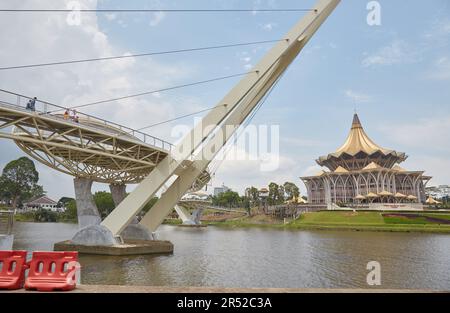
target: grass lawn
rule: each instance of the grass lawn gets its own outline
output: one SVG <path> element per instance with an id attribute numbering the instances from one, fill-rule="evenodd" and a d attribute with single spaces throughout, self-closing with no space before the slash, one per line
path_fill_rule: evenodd
<path id="1" fill-rule="evenodd" d="M 262 214 L 246 217 L 233 218 L 223 221 L 203 221 L 203 224 L 225 227 L 260 227 L 282 229 L 299 229 L 342 230 L 371 231 L 404 232 L 425 232 L 450 233 L 450 225 L 441 224 L 435 221 L 428 221 L 425 217 L 431 217 L 446 220 L 450 220 L 450 214 L 441 213 L 410 213 L 421 216 L 412 218 L 397 216 L 382 216 L 392 214 L 401 214 L 398 212 L 394 213 L 380 212 L 324 211 L 301 214 L 300 218 L 284 225 L 282 221 Z"/>
<path id="2" fill-rule="evenodd" d="M 296 220 L 303 224 L 344 224 L 348 225 L 359 224 L 383 224 L 384 222 L 383 216 L 377 212 L 314 212 L 312 213 L 308 213 L 302 214 L 299 220 Z"/>
<path id="3" fill-rule="evenodd" d="M 436 232 L 450 232 L 450 225 L 440 224 L 436 222 L 428 221 L 425 216 L 447 220 L 450 218 L 450 214 L 438 214 L 414 213 L 422 216 L 414 218 L 402 217 L 396 217 L 382 216 L 390 213 L 374 212 L 315 212 L 313 213 L 305 213 L 298 219 L 288 225 L 289 228 L 306 229 L 310 228 L 327 229 L 346 229 L 363 230 L 386 231 L 413 231 Z"/>

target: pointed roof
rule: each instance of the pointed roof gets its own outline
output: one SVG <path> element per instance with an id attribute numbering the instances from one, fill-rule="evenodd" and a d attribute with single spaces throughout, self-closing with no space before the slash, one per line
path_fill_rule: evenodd
<path id="1" fill-rule="evenodd" d="M 341 166 L 340 166 L 333 172 L 338 173 L 349 173 L 349 171 Z"/>
<path id="2" fill-rule="evenodd" d="M 40 196 L 42 197 L 38 197 L 26 203 L 24 203 L 24 205 L 29 206 L 48 205 L 57 205 L 57 202 L 53 200 L 46 196 Z"/>
<path id="3" fill-rule="evenodd" d="M 426 201 L 427 204 L 442 204 L 442 203 L 434 199 L 433 197 L 429 196 L 429 197 Z"/>
<path id="4" fill-rule="evenodd" d="M 319 177 L 325 174 L 326 172 L 323 170 L 321 170 L 314 175 L 315 176 Z"/>
<path id="5" fill-rule="evenodd" d="M 364 170 L 371 170 L 383 168 L 381 166 L 374 162 L 371 162 L 371 163 L 367 165 L 367 166 L 362 169 Z"/>
<path id="6" fill-rule="evenodd" d="M 346 154 L 352 156 L 354 156 L 360 153 L 364 153 L 368 155 L 371 155 L 379 152 L 385 155 L 392 154 L 399 157 L 400 161 L 404 161 L 407 157 L 404 153 L 400 153 L 393 150 L 386 149 L 380 146 L 373 141 L 366 133 L 362 125 L 358 115 L 355 112 L 353 119 L 352 126 L 345 143 L 334 152 L 326 156 L 320 157 L 318 161 L 319 164 L 322 165 L 321 163 L 331 157 L 339 158 L 341 155 Z"/>
<path id="7" fill-rule="evenodd" d="M 396 198 L 407 198 L 407 196 L 399 192 L 398 191 L 395 195 Z"/>
<path id="8" fill-rule="evenodd" d="M 385 149 L 378 145 L 370 139 L 364 130 L 361 123 L 358 115 L 354 114 L 351 130 L 348 136 L 346 142 L 334 153 L 339 154 L 346 153 L 353 156 L 360 152 L 364 152 L 369 155 L 374 153 L 380 150 L 384 155 L 393 151 Z"/>

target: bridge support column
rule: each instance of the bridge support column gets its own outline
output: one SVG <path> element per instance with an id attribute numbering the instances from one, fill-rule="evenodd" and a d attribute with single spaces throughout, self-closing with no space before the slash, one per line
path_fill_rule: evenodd
<path id="1" fill-rule="evenodd" d="M 12 235 L 0 235 L 0 250 L 12 250 L 13 248 L 13 244 L 14 236 Z"/>
<path id="2" fill-rule="evenodd" d="M 100 225 L 101 221 L 101 217 L 95 204 L 91 191 L 93 181 L 87 178 L 82 178 L 78 177 L 74 179 L 75 196 L 77 208 L 79 230 L 72 239 L 72 242 L 81 245 L 114 245 L 117 241 L 111 231 L 105 227 Z"/>
<path id="3" fill-rule="evenodd" d="M 202 207 L 198 208 L 195 208 L 191 215 L 188 210 L 188 209 L 184 207 L 179 205 L 175 205 L 175 210 L 182 221 L 183 226 L 184 225 L 188 225 L 195 226 L 201 225 L 200 219 L 204 209 Z"/>
<path id="4" fill-rule="evenodd" d="M 75 196 L 77 208 L 78 222 L 79 228 L 81 229 L 87 226 L 96 225 L 101 224 L 101 218 L 97 208 L 94 201 L 91 191 L 93 181 L 89 179 L 85 178 L 78 178 L 78 177 L 74 179 Z"/>
<path id="5" fill-rule="evenodd" d="M 150 233 L 146 227 L 139 224 L 139 221 L 136 216 L 131 223 L 122 231 L 121 236 L 125 240 L 150 240 L 154 239 L 154 235 Z M 109 186 L 114 203 L 116 207 L 127 197 L 126 191 L 126 184 L 110 184 Z"/>
<path id="6" fill-rule="evenodd" d="M 195 209 L 192 214 L 192 219 L 196 226 L 201 224 L 200 220 L 203 212 L 203 208 L 200 207 Z"/>

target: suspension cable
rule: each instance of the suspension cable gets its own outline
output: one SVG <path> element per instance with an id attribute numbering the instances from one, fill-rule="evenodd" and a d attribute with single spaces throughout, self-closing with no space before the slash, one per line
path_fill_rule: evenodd
<path id="1" fill-rule="evenodd" d="M 230 150 L 233 145 L 235 145 L 244 132 L 245 128 L 251 123 L 257 113 L 267 100 L 270 96 L 272 92 L 278 84 L 280 80 L 281 80 L 285 73 L 285 71 L 275 82 L 260 102 L 245 121 L 240 129 L 237 134 L 234 135 L 234 139 L 232 143 L 229 143 L 224 147 L 222 160 L 214 160 L 217 162 L 210 167 L 210 172 L 213 177 L 220 166 L 221 166 Z"/>
<path id="2" fill-rule="evenodd" d="M 223 80 L 227 79 L 246 75 L 251 73 L 255 73 L 258 71 L 252 71 L 225 76 L 224 76 L 196 82 L 185 84 L 155 90 L 124 96 L 93 102 L 79 105 L 70 107 L 67 109 L 76 109 L 89 106 L 110 102 L 127 99 L 161 92 L 166 91 L 192 86 Z M 61 110 L 57 110 L 48 113 L 52 113 Z"/>
<path id="3" fill-rule="evenodd" d="M 276 40 L 269 40 L 229 44 L 192 48 L 174 50 L 164 51 L 160 51 L 144 53 L 124 55 L 120 56 L 114 56 L 94 58 L 75 60 L 60 61 L 43 63 L 22 65 L 0 67 L 0 70 L 5 70 L 18 69 L 51 66 L 67 64 L 71 64 L 88 62 L 101 61 L 120 59 L 131 58 L 160 55 L 173 54 L 191 52 L 219 49 L 225 48 L 245 46 L 278 42 L 286 40 L 287 39 L 280 39 Z"/>
<path id="4" fill-rule="evenodd" d="M 308 12 L 313 11 L 317 12 L 317 9 L 293 8 L 285 8 L 281 9 L 78 9 L 80 10 L 74 9 L 0 9 L 0 12 L 7 13 L 27 12 L 30 13 L 70 13 L 74 12 L 87 13 L 156 13 L 160 12 L 169 13 L 204 13 L 247 12 Z"/>
<path id="5" fill-rule="evenodd" d="M 136 129 L 139 131 L 140 131 L 157 126 L 168 123 L 178 120 L 195 115 L 201 113 L 213 110 L 219 108 L 223 106 L 226 106 L 226 104 L 222 104 L 224 105 L 216 106 L 208 108 L 202 110 L 187 114 L 183 115 L 170 119 L 160 122 L 153 124 L 140 128 Z"/>

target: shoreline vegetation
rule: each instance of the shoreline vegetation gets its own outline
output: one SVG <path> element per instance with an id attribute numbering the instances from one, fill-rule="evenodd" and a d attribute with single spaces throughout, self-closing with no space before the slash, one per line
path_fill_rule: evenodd
<path id="1" fill-rule="evenodd" d="M 393 232 L 450 233 L 450 212 L 375 212 L 359 211 L 355 212 L 351 211 L 321 211 L 317 212 L 304 213 L 296 220 L 288 219 L 284 220 L 268 215 L 255 213 L 250 216 L 234 215 L 217 217 L 207 214 L 202 220 L 202 225 L 230 228 L 259 228 L 287 230 L 325 230 Z M 15 222 L 41 222 L 35 219 L 33 214 L 15 214 Z M 163 223 L 167 225 L 182 225 L 181 219 L 176 218 L 168 218 Z M 54 222 L 65 223 L 76 223 L 76 220 L 61 218 Z"/>
<path id="2" fill-rule="evenodd" d="M 412 212 L 373 212 L 359 211 L 355 212 L 351 211 L 321 211 L 317 212 L 303 213 L 297 220 L 282 220 L 261 214 L 249 216 L 226 219 L 218 221 L 214 221 L 202 220 L 203 225 L 231 228 L 248 228 L 252 227 L 267 228 L 285 230 L 328 230 L 361 231 L 396 232 L 407 232 L 450 233 L 450 213 Z M 177 225 L 181 224 L 181 220 L 177 219 L 167 219 L 164 224 Z"/>

